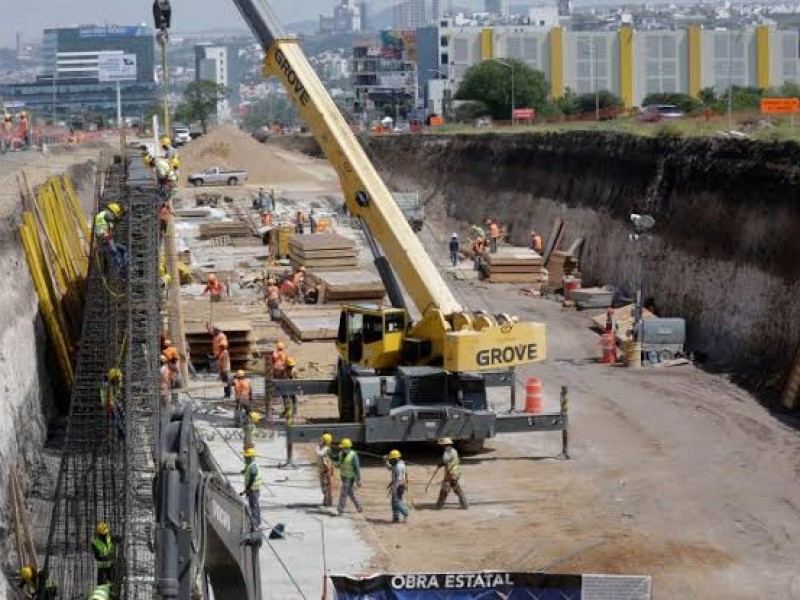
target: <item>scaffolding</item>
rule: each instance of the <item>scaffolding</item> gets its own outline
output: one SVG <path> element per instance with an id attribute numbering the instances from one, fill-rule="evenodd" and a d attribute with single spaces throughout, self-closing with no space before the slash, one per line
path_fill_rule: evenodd
<path id="1" fill-rule="evenodd" d="M 90 545 L 98 522 L 108 522 L 117 547 L 114 578 L 118 599 L 152 599 L 155 595 L 155 534 L 152 530 L 153 516 L 152 483 L 155 466 L 156 419 L 158 412 L 158 391 L 157 374 L 159 322 L 158 256 L 159 232 L 154 185 L 128 185 L 126 164 L 120 161 L 107 169 L 101 204 L 116 200 L 125 212 L 114 232 L 114 239 L 127 247 L 127 273 L 102 249 L 92 246 L 86 290 L 83 322 L 66 433 L 59 470 L 43 568 L 63 600 L 84 600 L 96 584 L 96 568 Z M 115 409 L 109 410 L 100 397 L 112 369 L 122 370 L 121 392 Z"/>

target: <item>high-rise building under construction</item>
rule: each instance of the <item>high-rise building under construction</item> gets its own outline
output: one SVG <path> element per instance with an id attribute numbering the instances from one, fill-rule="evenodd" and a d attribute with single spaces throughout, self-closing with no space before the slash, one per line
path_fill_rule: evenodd
<path id="1" fill-rule="evenodd" d="M 395 0 L 393 8 L 393 26 L 397 29 L 414 29 L 427 25 L 426 0 Z"/>

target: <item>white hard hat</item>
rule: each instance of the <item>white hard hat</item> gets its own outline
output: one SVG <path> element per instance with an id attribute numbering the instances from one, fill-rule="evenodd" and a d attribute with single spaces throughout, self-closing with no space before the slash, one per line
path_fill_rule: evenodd
<path id="1" fill-rule="evenodd" d="M 458 237 L 457 233 L 453 232 L 451 237 L 453 238 L 457 238 Z"/>

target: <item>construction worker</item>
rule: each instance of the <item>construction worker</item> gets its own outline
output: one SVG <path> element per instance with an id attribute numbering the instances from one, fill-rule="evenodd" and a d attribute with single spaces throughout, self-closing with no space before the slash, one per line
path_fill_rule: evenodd
<path id="1" fill-rule="evenodd" d="M 170 137 L 165 136 L 160 139 L 160 144 L 165 158 L 170 162 L 176 155 L 176 150 L 172 146 Z"/>
<path id="2" fill-rule="evenodd" d="M 286 362 L 288 357 L 285 351 L 283 342 L 277 342 L 271 356 L 273 374 L 273 378 L 278 379 L 283 379 L 286 375 Z"/>
<path id="3" fill-rule="evenodd" d="M 244 450 L 254 447 L 254 437 L 255 427 L 261 419 L 259 412 L 251 411 L 242 426 L 243 432 L 243 446 Z"/>
<path id="4" fill-rule="evenodd" d="M 270 315 L 272 321 L 280 320 L 281 315 L 280 310 L 280 290 L 275 279 L 269 278 L 265 294 L 265 297 Z"/>
<path id="5" fill-rule="evenodd" d="M 172 387 L 172 370 L 165 355 L 161 354 L 160 356 L 159 385 L 160 396 L 162 407 L 166 406 Z"/>
<path id="6" fill-rule="evenodd" d="M 148 153 L 144 159 L 146 165 L 154 170 L 159 187 L 159 196 L 162 200 L 166 200 L 171 196 L 172 190 L 177 184 L 177 175 L 171 166 L 169 159 L 154 156 Z"/>
<path id="7" fill-rule="evenodd" d="M 456 267 L 458 264 L 460 249 L 460 242 L 457 233 L 453 232 L 450 239 L 449 244 L 449 250 L 451 262 L 453 267 Z"/>
<path id="8" fill-rule="evenodd" d="M 541 254 L 543 249 L 543 241 L 542 236 L 538 234 L 534 229 L 530 233 L 530 248 L 539 254 Z"/>
<path id="9" fill-rule="evenodd" d="M 107 583 L 100 585 L 96 586 L 90 595 L 88 600 L 113 600 L 113 587 L 111 583 Z"/>
<path id="10" fill-rule="evenodd" d="M 219 343 L 219 357 L 217 362 L 218 366 L 218 370 L 219 380 L 223 382 L 224 386 L 223 390 L 225 399 L 229 399 L 231 396 L 231 379 L 230 375 L 231 367 L 229 348 L 227 338 Z"/>
<path id="11" fill-rule="evenodd" d="M 405 463 L 402 459 L 399 450 L 393 449 L 384 458 L 387 467 L 391 473 L 391 479 L 389 484 L 389 488 L 391 501 L 392 519 L 394 523 L 407 522 L 409 515 L 409 510 L 404 500 L 404 496 L 408 488 L 408 478 Z"/>
<path id="12" fill-rule="evenodd" d="M 255 207 L 260 211 L 269 211 L 269 207 L 268 198 L 266 193 L 263 187 L 259 189 Z"/>
<path id="13" fill-rule="evenodd" d="M 37 594 L 37 576 L 36 569 L 34 566 L 26 565 L 21 568 L 19 573 L 20 579 L 19 588 L 26 599 L 35 599 Z"/>
<path id="14" fill-rule="evenodd" d="M 271 205 L 270 208 L 271 211 L 274 212 L 277 210 L 277 196 L 276 192 L 274 188 L 270 188 L 269 193 L 269 197 Z"/>
<path id="15" fill-rule="evenodd" d="M 296 394 L 283 395 L 284 409 L 284 417 L 288 419 L 296 418 L 297 414 L 297 398 Z M 292 358 L 287 356 L 285 363 L 284 379 L 296 379 L 297 377 L 294 368 L 296 365 L 296 361 Z"/>
<path id="16" fill-rule="evenodd" d="M 317 231 L 317 218 L 313 207 L 310 212 L 309 217 L 310 233 L 314 235 Z"/>
<path id="17" fill-rule="evenodd" d="M 169 217 L 174 216 L 174 212 L 170 206 L 169 201 L 165 200 L 161 204 L 159 208 L 159 217 L 160 229 L 163 236 L 166 233 L 168 224 Z"/>
<path id="18" fill-rule="evenodd" d="M 486 233 L 484 229 L 478 225 L 472 222 L 470 222 L 468 227 L 469 237 L 474 238 L 472 239 L 479 238 L 486 238 Z"/>
<path id="19" fill-rule="evenodd" d="M 473 251 L 474 269 L 479 271 L 481 262 L 485 252 L 485 238 L 479 237 L 473 241 L 473 245 L 472 249 Z"/>
<path id="20" fill-rule="evenodd" d="M 341 481 L 342 485 L 339 498 L 337 513 L 339 515 L 343 514 L 346 504 L 348 498 L 350 498 L 359 513 L 363 512 L 363 507 L 361 502 L 356 493 L 356 489 L 361 487 L 361 478 L 359 458 L 356 452 L 352 448 L 352 441 L 348 438 L 343 438 L 339 444 L 339 452 L 336 463 L 340 470 Z"/>
<path id="21" fill-rule="evenodd" d="M 223 297 L 224 287 L 217 279 L 216 275 L 209 273 L 206 285 L 201 294 L 203 296 L 208 293 L 212 302 L 221 301 Z"/>
<path id="22" fill-rule="evenodd" d="M 166 358 L 169 363 L 175 360 L 179 360 L 179 352 L 170 339 L 164 339 L 162 346 L 162 353 Z"/>
<path id="23" fill-rule="evenodd" d="M 296 233 L 301 235 L 304 234 L 304 227 L 305 217 L 302 211 L 297 211 L 296 218 Z"/>
<path id="24" fill-rule="evenodd" d="M 119 368 L 113 368 L 109 370 L 108 374 L 104 374 L 100 391 L 101 403 L 105 410 L 109 424 L 109 434 L 111 431 L 111 426 L 116 431 L 118 439 L 123 439 L 125 432 L 123 403 L 119 402 L 122 392 L 123 377 L 122 372 Z"/>
<path id="25" fill-rule="evenodd" d="M 495 222 L 490 219 L 487 219 L 488 230 L 489 234 L 489 252 L 493 254 L 497 253 L 498 243 L 501 234 L 499 225 Z"/>
<path id="26" fill-rule="evenodd" d="M 97 583 L 100 585 L 114 582 L 115 551 L 115 545 L 107 522 L 101 520 L 96 527 L 96 532 L 91 542 L 91 545 L 95 561 L 97 572 Z"/>
<path id="27" fill-rule="evenodd" d="M 439 441 L 440 445 L 444 447 L 444 451 L 441 462 L 437 469 L 444 468 L 445 472 L 441 483 L 441 487 L 438 499 L 436 503 L 436 509 L 442 509 L 451 489 L 458 495 L 461 509 L 468 509 L 468 504 L 466 496 L 460 484 L 461 471 L 460 470 L 460 460 L 451 438 L 444 438 Z"/>
<path id="28" fill-rule="evenodd" d="M 303 302 L 305 293 L 305 279 L 306 267 L 301 265 L 296 270 L 292 277 L 292 282 L 295 293 L 295 302 Z"/>
<path id="29" fill-rule="evenodd" d="M 256 449 L 251 447 L 244 451 L 245 468 L 244 479 L 245 488 L 241 495 L 246 495 L 252 518 L 255 523 L 260 527 L 261 523 L 260 502 L 259 504 L 261 481 L 262 483 L 259 467 L 255 460 L 256 456 Z"/>
<path id="30" fill-rule="evenodd" d="M 325 507 L 333 507 L 333 461 L 331 445 L 333 440 L 332 434 L 326 432 L 321 435 L 316 451 L 317 459 L 317 467 L 319 478 L 320 486 L 323 496 L 323 501 L 322 505 Z"/>
<path id="31" fill-rule="evenodd" d="M 247 420 L 246 415 L 251 412 L 253 395 L 252 388 L 249 380 L 246 376 L 246 372 L 240 369 L 236 373 L 234 384 L 235 416 L 236 424 L 241 427 Z"/>
<path id="32" fill-rule="evenodd" d="M 122 216 L 123 212 L 121 206 L 116 202 L 108 202 L 107 207 L 96 214 L 94 221 L 94 231 L 96 248 L 101 248 L 119 268 L 123 277 L 127 274 L 127 251 L 124 245 L 118 244 L 114 241 L 113 233 L 115 225 Z"/>

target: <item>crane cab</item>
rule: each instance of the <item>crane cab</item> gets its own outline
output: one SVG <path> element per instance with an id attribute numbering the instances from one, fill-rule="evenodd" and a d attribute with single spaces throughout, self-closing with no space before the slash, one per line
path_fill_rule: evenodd
<path id="1" fill-rule="evenodd" d="M 374 305 L 347 305 L 342 308 L 337 338 L 337 351 L 344 362 L 366 368 L 378 370 L 393 369 L 399 366 L 409 321 L 408 314 L 405 310 Z"/>

